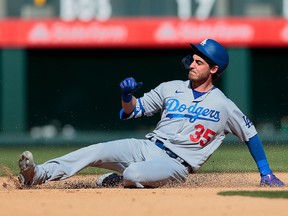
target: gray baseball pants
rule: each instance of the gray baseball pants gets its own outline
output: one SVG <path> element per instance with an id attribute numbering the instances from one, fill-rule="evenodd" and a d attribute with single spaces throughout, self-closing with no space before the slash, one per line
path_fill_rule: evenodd
<path id="1" fill-rule="evenodd" d="M 81 148 L 58 158 L 53 159 L 36 166 L 36 172 L 34 178 L 37 182 L 41 182 L 43 183 L 54 180 L 62 180 L 71 177 L 81 170 L 87 167 L 97 167 L 112 170 L 123 174 L 124 186 L 141 188 L 146 187 L 159 187 L 171 182 L 178 183 L 184 182 L 187 178 L 189 173 L 187 168 L 175 159 L 172 158 L 161 149 L 156 146 L 154 142 L 148 139 L 121 139 L 123 140 L 118 140 L 100 143 Z"/>

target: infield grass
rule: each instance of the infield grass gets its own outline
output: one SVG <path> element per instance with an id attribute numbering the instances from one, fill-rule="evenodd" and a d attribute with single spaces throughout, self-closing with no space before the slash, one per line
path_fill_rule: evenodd
<path id="1" fill-rule="evenodd" d="M 199 172 L 258 172 L 257 167 L 245 144 L 223 144 L 202 167 Z M 14 175 L 18 174 L 18 166 L 17 162 L 21 153 L 26 150 L 30 150 L 33 154 L 36 163 L 39 164 L 51 159 L 58 157 L 80 148 L 80 146 L 63 146 L 27 147 L 28 146 L 23 147 L 0 147 L 0 167 L 6 166 Z M 270 166 L 274 172 L 288 172 L 288 145 L 284 144 L 268 145 L 264 145 L 264 146 Z M 101 174 L 107 172 L 107 170 L 96 168 L 86 168 L 78 174 Z M 6 174 L 1 168 L 0 173 L 1 176 L 5 176 Z"/>
<path id="2" fill-rule="evenodd" d="M 225 191 L 223 192 L 219 192 L 218 195 L 227 196 L 245 196 L 254 197 L 269 198 L 273 198 L 273 199 L 277 198 L 281 198 L 288 199 L 288 191 Z"/>

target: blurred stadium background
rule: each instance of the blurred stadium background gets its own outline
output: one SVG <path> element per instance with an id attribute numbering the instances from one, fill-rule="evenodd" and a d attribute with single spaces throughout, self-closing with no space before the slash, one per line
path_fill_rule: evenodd
<path id="1" fill-rule="evenodd" d="M 257 127 L 263 142 L 288 142 L 288 70 L 286 66 L 288 55 L 288 0 L 121 0 L 0 0 L 0 146 L 9 146 L 22 144 L 50 145 L 88 144 L 108 140 L 129 137 L 141 137 L 155 126 L 159 116 L 131 121 L 120 122 L 119 118 L 120 102 L 119 81 L 130 75 L 145 84 L 135 95 L 139 96 L 164 81 L 175 79 L 186 79 L 187 72 L 181 69 L 181 59 L 189 53 L 189 42 L 197 43 L 206 38 L 213 38 L 224 44 L 229 50 L 231 62 L 229 68 L 217 82 L 218 86 L 247 114 Z M 226 141 L 234 141 L 234 137 L 228 137 Z"/>

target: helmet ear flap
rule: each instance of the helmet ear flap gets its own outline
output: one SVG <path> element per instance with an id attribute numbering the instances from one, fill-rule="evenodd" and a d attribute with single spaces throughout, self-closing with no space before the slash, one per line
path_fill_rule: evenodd
<path id="1" fill-rule="evenodd" d="M 181 62 L 182 64 L 183 69 L 185 69 L 189 70 L 190 68 L 190 66 L 192 62 L 191 57 L 192 59 L 191 55 L 187 55 L 187 56 L 183 58 Z"/>

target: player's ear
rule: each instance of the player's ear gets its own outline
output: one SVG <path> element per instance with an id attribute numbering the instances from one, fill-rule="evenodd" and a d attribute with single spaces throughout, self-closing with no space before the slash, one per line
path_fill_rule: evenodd
<path id="1" fill-rule="evenodd" d="M 217 73 L 219 68 L 217 65 L 214 65 L 210 67 L 210 72 L 213 74 Z"/>

